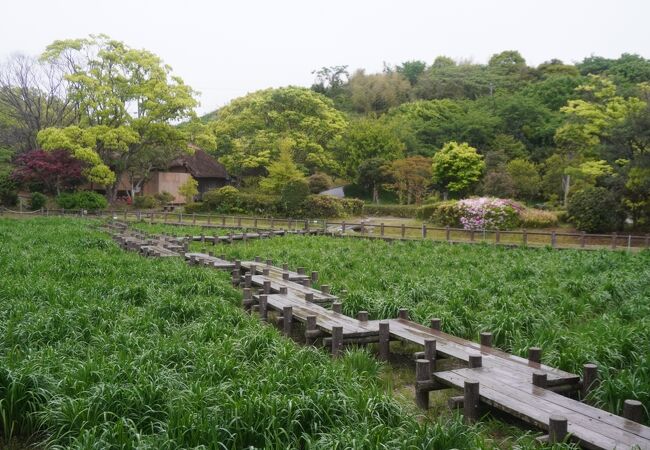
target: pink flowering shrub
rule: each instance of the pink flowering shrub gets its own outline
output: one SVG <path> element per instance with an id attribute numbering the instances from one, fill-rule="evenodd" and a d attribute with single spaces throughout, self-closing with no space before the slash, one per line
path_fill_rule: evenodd
<path id="1" fill-rule="evenodd" d="M 515 228 L 520 224 L 520 213 L 526 208 L 513 200 L 484 197 L 460 200 L 456 205 L 460 219 L 460 225 L 467 230 L 475 230 L 496 229 L 503 230 Z"/>

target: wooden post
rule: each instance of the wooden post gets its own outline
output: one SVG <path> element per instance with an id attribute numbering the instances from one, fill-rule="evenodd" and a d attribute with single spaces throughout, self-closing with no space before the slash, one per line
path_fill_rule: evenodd
<path id="1" fill-rule="evenodd" d="M 342 233 L 345 233 L 346 229 L 346 224 L 344 220 L 342 223 Z"/>
<path id="2" fill-rule="evenodd" d="M 312 283 L 316 283 L 318 280 L 318 272 L 316 271 L 312 271 L 311 274 L 311 281 Z"/>
<path id="3" fill-rule="evenodd" d="M 566 417 L 558 415 L 551 415 L 549 419 L 549 442 L 550 444 L 563 442 L 567 434 L 568 428 L 568 422 Z"/>
<path id="4" fill-rule="evenodd" d="M 474 242 L 475 240 L 475 230 L 471 229 L 473 230 L 470 230 L 470 242 Z"/>
<path id="5" fill-rule="evenodd" d="M 263 283 L 263 290 L 264 294 L 270 294 L 271 288 L 271 281 L 269 280 L 264 280 Z"/>
<path id="6" fill-rule="evenodd" d="M 537 363 L 541 363 L 542 349 L 538 347 L 530 347 L 528 351 L 528 356 L 529 362 Z"/>
<path id="7" fill-rule="evenodd" d="M 359 311 L 357 314 L 357 320 L 364 322 L 367 322 L 369 316 L 367 311 Z"/>
<path id="8" fill-rule="evenodd" d="M 556 248 L 557 246 L 557 239 L 556 232 L 554 231 L 552 231 L 551 236 L 551 244 L 552 248 Z"/>
<path id="9" fill-rule="evenodd" d="M 385 233 L 385 226 L 383 222 L 380 225 L 380 236 L 383 237 L 384 237 Z"/>
<path id="10" fill-rule="evenodd" d="M 404 239 L 405 237 L 405 226 L 403 223 L 401 226 L 401 238 Z"/>
<path id="11" fill-rule="evenodd" d="M 639 401 L 629 399 L 624 401 L 623 417 L 634 422 L 641 423 L 643 419 L 643 413 L 644 409 L 642 403 Z"/>
<path id="12" fill-rule="evenodd" d="M 192 216 L 192 224 L 195 225 L 196 225 L 196 213 L 193 213 Z"/>
<path id="13" fill-rule="evenodd" d="M 430 322 L 430 328 L 432 328 L 434 330 L 440 331 L 441 329 L 441 319 L 439 318 L 432 318 Z"/>
<path id="14" fill-rule="evenodd" d="M 480 334 L 480 340 L 481 346 L 490 347 L 492 347 L 492 340 L 493 336 L 491 332 L 483 332 L 481 333 Z"/>
<path id="15" fill-rule="evenodd" d="M 475 423 L 479 418 L 479 404 L 480 400 L 479 387 L 479 382 L 475 380 L 465 380 L 464 384 L 463 407 L 464 418 L 467 423 Z"/>
<path id="16" fill-rule="evenodd" d="M 388 360 L 389 354 L 389 345 L 390 341 L 389 326 L 389 322 L 383 321 L 379 323 L 379 359 L 384 361 Z"/>
<path id="17" fill-rule="evenodd" d="M 250 288 L 251 286 L 251 281 L 252 277 L 250 272 L 245 274 L 245 281 L 244 286 Z"/>
<path id="18" fill-rule="evenodd" d="M 305 268 L 303 267 L 298 267 L 297 269 L 297 273 L 300 275 L 305 275 Z"/>
<path id="19" fill-rule="evenodd" d="M 522 235 L 523 245 L 524 247 L 528 245 L 528 234 L 526 229 L 523 229 L 522 231 Z"/>
<path id="20" fill-rule="evenodd" d="M 471 354 L 473 355 L 469 355 L 468 366 L 470 368 L 478 368 L 482 367 L 482 356 L 479 354 Z"/>
<path id="21" fill-rule="evenodd" d="M 272 266 L 273 262 L 272 259 L 267 259 L 266 261 L 266 265 L 268 266 Z"/>
<path id="22" fill-rule="evenodd" d="M 317 320 L 316 316 L 311 315 L 306 317 L 305 336 L 305 342 L 308 346 L 315 342 L 315 338 L 313 335 L 316 330 L 317 332 L 317 325 L 316 327 Z"/>
<path id="23" fill-rule="evenodd" d="M 418 359 L 416 362 L 416 385 L 415 394 L 417 406 L 422 409 L 427 410 L 429 406 L 429 390 L 421 388 L 420 383 L 430 381 L 431 379 L 431 365 L 429 360 L 425 359 Z"/>
<path id="24" fill-rule="evenodd" d="M 261 257 L 259 256 L 255 256 L 254 259 L 255 262 L 261 262 Z"/>
<path id="25" fill-rule="evenodd" d="M 211 215 L 207 215 L 207 224 L 210 225 L 211 223 Z"/>
<path id="26" fill-rule="evenodd" d="M 270 274 L 270 269 L 268 267 L 264 267 L 262 270 L 262 275 L 265 276 L 269 276 Z"/>
<path id="27" fill-rule="evenodd" d="M 239 285 L 240 281 L 240 277 L 239 270 L 236 270 L 236 269 L 232 271 L 232 282 L 233 286 L 235 286 Z"/>
<path id="28" fill-rule="evenodd" d="M 611 247 L 612 249 L 616 249 L 617 245 L 617 234 L 618 233 L 614 232 L 611 237 Z"/>
<path id="29" fill-rule="evenodd" d="M 321 285 L 321 292 L 323 292 L 325 294 L 330 294 L 330 285 L 329 285 L 323 284 L 325 285 Z"/>
<path id="30" fill-rule="evenodd" d="M 445 231 L 446 241 L 449 242 L 450 240 L 450 227 L 448 226 L 445 227 Z"/>
<path id="31" fill-rule="evenodd" d="M 241 262 L 240 260 L 236 260 L 234 261 L 235 269 L 239 271 L 240 269 L 241 271 Z"/>
<path id="32" fill-rule="evenodd" d="M 285 280 L 289 280 L 289 272 L 285 271 L 282 274 L 282 279 Z"/>
<path id="33" fill-rule="evenodd" d="M 290 336 L 292 331 L 292 326 L 293 318 L 292 307 L 290 306 L 287 306 L 283 307 L 283 332 L 286 336 Z"/>
<path id="34" fill-rule="evenodd" d="M 495 232 L 495 243 L 500 243 L 500 230 L 497 229 Z"/>
<path id="35" fill-rule="evenodd" d="M 288 288 L 285 286 L 281 286 L 279 289 L 279 294 L 282 295 L 287 295 L 288 293 Z"/>
<path id="36" fill-rule="evenodd" d="M 433 371 L 435 370 L 437 355 L 437 344 L 435 339 L 424 339 L 424 355 L 426 360 L 430 361 L 431 370 Z"/>
<path id="37" fill-rule="evenodd" d="M 422 239 L 426 239 L 427 235 L 427 229 L 425 224 L 423 222 L 422 227 Z"/>
<path id="38" fill-rule="evenodd" d="M 343 326 L 333 326 L 332 329 L 331 352 L 333 357 L 339 357 L 342 351 L 343 337 Z"/>
<path id="39" fill-rule="evenodd" d="M 267 295 L 259 295 L 259 308 L 260 320 L 265 321 L 269 320 L 268 319 L 268 318 Z"/>
<path id="40" fill-rule="evenodd" d="M 543 372 L 538 371 L 534 371 L 532 377 L 532 384 L 539 387 L 544 388 L 548 387 L 547 386 L 547 374 Z"/>
<path id="41" fill-rule="evenodd" d="M 332 305 L 332 311 L 336 313 L 342 313 L 342 303 L 340 302 L 333 302 Z"/>
<path id="42" fill-rule="evenodd" d="M 406 320 L 410 319 L 409 318 L 409 310 L 405 308 L 401 308 L 398 312 L 398 318 Z"/>
<path id="43" fill-rule="evenodd" d="M 289 265 L 287 263 L 283 263 L 282 266 L 282 270 L 284 271 L 288 271 L 289 269 Z"/>
<path id="44" fill-rule="evenodd" d="M 309 293 L 305 293 L 305 301 L 308 302 L 313 302 L 314 300 L 314 294 L 310 292 Z"/>
<path id="45" fill-rule="evenodd" d="M 242 219 L 243 218 L 239 217 L 237 219 L 237 227 L 241 228 Z"/>
<path id="46" fill-rule="evenodd" d="M 583 365 L 583 375 L 581 395 L 583 401 L 587 397 L 592 390 L 598 387 L 599 383 L 598 370 L 598 366 L 595 364 L 589 364 L 591 363 Z"/>

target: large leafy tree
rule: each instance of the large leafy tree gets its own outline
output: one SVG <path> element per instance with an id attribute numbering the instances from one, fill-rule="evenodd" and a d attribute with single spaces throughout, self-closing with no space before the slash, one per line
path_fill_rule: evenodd
<path id="1" fill-rule="evenodd" d="M 219 111 L 212 127 L 217 139 L 217 154 L 232 174 L 239 175 L 250 169 L 263 169 L 268 167 L 271 162 L 277 159 L 280 153 L 280 143 L 287 138 L 293 141 L 292 152 L 295 162 L 312 173 L 317 171 L 336 172 L 338 168 L 331 146 L 334 141 L 340 137 L 347 124 L 345 116 L 334 107 L 330 99 L 309 89 L 297 87 L 275 88 L 255 92 L 234 100 Z"/>
<path id="2" fill-rule="evenodd" d="M 466 143 L 458 143 L 453 141 L 444 145 L 441 150 L 434 155 L 432 162 L 432 176 L 434 185 L 443 191 L 443 194 L 446 200 L 448 193 L 461 194 L 467 192 L 470 188 L 479 181 L 485 166 L 482 155 L 478 154 L 475 148 L 471 147 Z"/>
<path id="3" fill-rule="evenodd" d="M 421 156 L 414 156 L 393 161 L 391 165 L 392 187 L 397 193 L 401 203 L 410 204 L 414 203 L 418 204 L 421 203 L 431 183 L 431 159 Z"/>
<path id="4" fill-rule="evenodd" d="M 48 128 L 38 133 L 38 140 L 44 149 L 67 149 L 77 158 L 87 163 L 89 167 L 85 173 L 89 180 L 107 186 L 110 201 L 114 199 L 120 177 L 126 172 L 132 162 L 145 152 L 166 151 L 170 149 L 187 150 L 188 137 L 182 128 L 174 126 L 175 122 L 193 118 L 193 109 L 197 104 L 194 91 L 178 77 L 172 75 L 170 66 L 164 64 L 160 58 L 148 51 L 132 49 L 122 42 L 100 35 L 82 39 L 56 41 L 47 47 L 41 59 L 65 69 L 70 98 L 77 108 L 79 116 L 78 125 L 61 128 Z"/>
<path id="5" fill-rule="evenodd" d="M 290 183 L 297 180 L 304 180 L 305 176 L 299 169 L 293 160 L 291 153 L 294 142 L 289 138 L 284 138 L 279 142 L 280 154 L 277 160 L 270 164 L 268 171 L 268 176 L 260 182 L 260 187 L 267 192 L 275 194 L 280 194 L 284 188 Z"/>
<path id="6" fill-rule="evenodd" d="M 41 150 L 33 150 L 31 151 L 22 153 L 15 161 L 16 167 L 12 175 L 15 180 L 20 183 L 35 186 L 49 193 L 58 195 L 64 190 L 72 189 L 81 184 L 85 180 L 82 174 L 85 164 L 81 161 L 72 157 L 69 152 L 62 150 L 57 150 L 48 152 Z"/>

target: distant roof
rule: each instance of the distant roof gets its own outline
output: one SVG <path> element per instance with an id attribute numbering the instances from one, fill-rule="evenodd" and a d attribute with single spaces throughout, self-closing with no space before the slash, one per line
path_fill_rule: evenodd
<path id="1" fill-rule="evenodd" d="M 169 167 L 185 167 L 194 178 L 219 178 L 228 179 L 229 177 L 225 167 L 214 158 L 204 151 L 198 148 L 194 148 L 194 154 L 185 154 L 174 160 L 170 163 Z"/>

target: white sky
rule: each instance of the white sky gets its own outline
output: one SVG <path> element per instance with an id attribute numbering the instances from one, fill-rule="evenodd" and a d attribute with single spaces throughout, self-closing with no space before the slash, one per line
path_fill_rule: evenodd
<path id="1" fill-rule="evenodd" d="M 450 0 L 444 1 L 428 0 L 332 0 L 317 2 L 309 0 L 236 0 L 224 1 L 174 0 L 0 0 L 0 61 L 15 52 L 38 54 L 55 39 L 78 38 L 93 33 L 105 33 L 136 48 L 145 48 L 159 55 L 187 83 L 202 93 L 200 113 L 208 112 L 247 92 L 290 84 L 309 86 L 313 80 L 312 70 L 328 65 L 349 65 L 350 69 L 365 68 L 370 72 L 380 71 L 384 61 L 393 65 L 413 58 L 431 62 L 438 54 L 485 63 L 490 55 L 508 49 L 518 49 L 532 66 L 552 58 L 575 62 L 592 54 L 615 58 L 624 52 L 650 57 L 650 0 Z"/>

